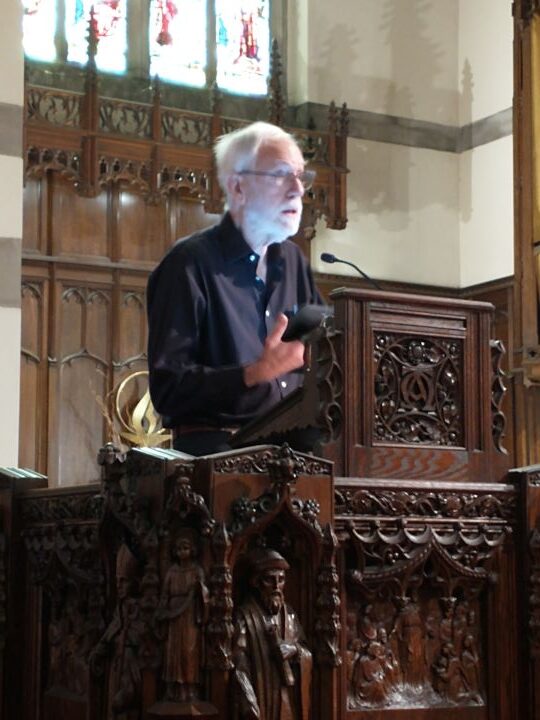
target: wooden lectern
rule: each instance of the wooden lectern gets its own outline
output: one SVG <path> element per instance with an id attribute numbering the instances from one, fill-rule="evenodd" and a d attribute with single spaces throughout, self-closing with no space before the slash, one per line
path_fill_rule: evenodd
<path id="1" fill-rule="evenodd" d="M 486 303 L 342 288 L 333 292 L 331 298 L 335 307 L 334 328 L 320 328 L 314 335 L 304 387 L 237 435 L 235 446 L 255 442 L 311 426 L 321 429 L 320 455 L 333 461 L 335 474 L 340 476 L 465 481 L 477 482 L 502 480 L 508 470 L 508 463 L 501 443 L 504 432 L 504 418 L 500 406 L 504 391 L 499 363 L 502 352 L 500 344 L 489 342 L 493 307 Z"/>

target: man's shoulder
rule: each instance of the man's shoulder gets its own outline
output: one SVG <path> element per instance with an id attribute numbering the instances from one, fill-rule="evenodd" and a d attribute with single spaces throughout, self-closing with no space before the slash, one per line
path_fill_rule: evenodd
<path id="1" fill-rule="evenodd" d="M 209 253 L 213 253 L 215 246 L 220 234 L 220 225 L 213 225 L 213 226 L 200 230 L 182 238 L 178 239 L 170 249 L 163 259 L 163 262 L 169 258 L 173 259 L 185 259 L 203 257 Z"/>
<path id="2" fill-rule="evenodd" d="M 286 239 L 280 246 L 280 252 L 282 256 L 289 262 L 294 262 L 298 263 L 302 265 L 309 265 L 302 251 L 298 245 L 291 239 Z"/>
<path id="3" fill-rule="evenodd" d="M 171 273 L 176 274 L 184 269 L 188 271 L 198 266 L 203 266 L 216 257 L 217 244 L 220 233 L 219 224 L 205 229 L 197 231 L 188 236 L 178 239 L 167 252 L 151 274 L 151 280 Z"/>

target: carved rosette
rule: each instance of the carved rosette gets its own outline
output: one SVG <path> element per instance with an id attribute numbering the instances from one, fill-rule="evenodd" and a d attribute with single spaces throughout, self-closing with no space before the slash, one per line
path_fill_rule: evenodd
<path id="1" fill-rule="evenodd" d="M 317 579 L 318 591 L 316 605 L 315 635 L 317 644 L 316 651 L 318 662 L 322 665 L 328 665 L 333 668 L 341 665 L 341 658 L 339 648 L 340 630 L 341 632 L 340 613 L 339 579 L 335 562 L 336 553 L 339 542 L 330 524 L 324 528 L 323 541 L 323 556 Z"/>
<path id="2" fill-rule="evenodd" d="M 461 340 L 449 339 L 431 339 L 407 335 L 375 333 L 374 340 L 375 390 L 374 407 L 374 442 L 378 444 L 391 443 L 463 446 L 462 381 L 463 345 Z"/>
<path id="3" fill-rule="evenodd" d="M 495 447 L 500 452 L 507 454 L 506 449 L 501 445 L 505 434 L 506 422 L 506 418 L 502 410 L 502 405 L 506 389 L 503 381 L 505 374 L 501 366 L 502 360 L 505 350 L 503 343 L 499 340 L 490 340 L 492 363 L 491 411 L 492 415 L 492 434 Z"/>
<path id="4" fill-rule="evenodd" d="M 215 528 L 211 541 L 212 554 L 214 562 L 208 580 L 210 595 L 210 605 L 209 620 L 206 627 L 207 647 L 207 664 L 209 669 L 225 671 L 233 668 L 231 645 L 234 629 L 232 620 L 233 612 L 232 585 L 232 573 L 228 562 L 228 558 L 231 546 L 231 542 L 224 524 L 219 523 Z"/>

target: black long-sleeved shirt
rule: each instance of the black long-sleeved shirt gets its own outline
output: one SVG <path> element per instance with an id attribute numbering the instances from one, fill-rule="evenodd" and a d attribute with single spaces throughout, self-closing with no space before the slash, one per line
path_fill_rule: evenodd
<path id="1" fill-rule="evenodd" d="M 227 213 L 220 224 L 177 242 L 150 276 L 148 287 L 149 344 L 148 353 L 151 399 L 167 428 L 183 424 L 197 424 L 221 427 L 241 425 L 267 410 L 302 383 L 302 372 L 293 372 L 271 381 L 248 388 L 243 379 L 243 368 L 261 357 L 265 340 L 280 312 L 294 313 L 302 304 L 321 302 L 310 269 L 299 248 L 291 241 L 269 246 L 267 253 L 267 282 L 263 282 L 256 274 L 259 257 L 249 246 Z"/>

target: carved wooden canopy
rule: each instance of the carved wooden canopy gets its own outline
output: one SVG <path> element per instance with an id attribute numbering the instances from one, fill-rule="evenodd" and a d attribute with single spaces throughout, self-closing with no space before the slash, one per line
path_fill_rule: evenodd
<path id="1" fill-rule="evenodd" d="M 26 165 L 28 174 L 37 176 L 49 170 L 57 171 L 70 178 L 81 195 L 94 197 L 111 183 L 121 183 L 143 194 L 149 203 L 160 203 L 168 193 L 175 191 L 202 202 L 209 213 L 221 213 L 223 203 L 213 161 L 212 147 L 216 138 L 249 122 L 221 115 L 220 93 L 212 89 L 211 113 L 195 112 L 162 105 L 160 82 L 154 82 L 147 103 L 107 97 L 100 94 L 97 72 L 92 57 L 87 67 L 84 93 L 28 84 L 26 90 Z M 345 105 L 339 110 L 332 101 L 328 114 L 328 125 L 325 130 L 288 128 L 298 141 L 307 163 L 318 172 L 313 188 L 303 198 L 306 208 L 304 226 L 313 226 L 316 218 L 324 216 L 330 229 L 343 229 L 346 224 L 346 194 L 348 113 Z M 269 84 L 269 121 L 282 126 L 285 104 L 281 91 L 281 64 L 275 43 L 272 53 L 273 70 Z"/>

